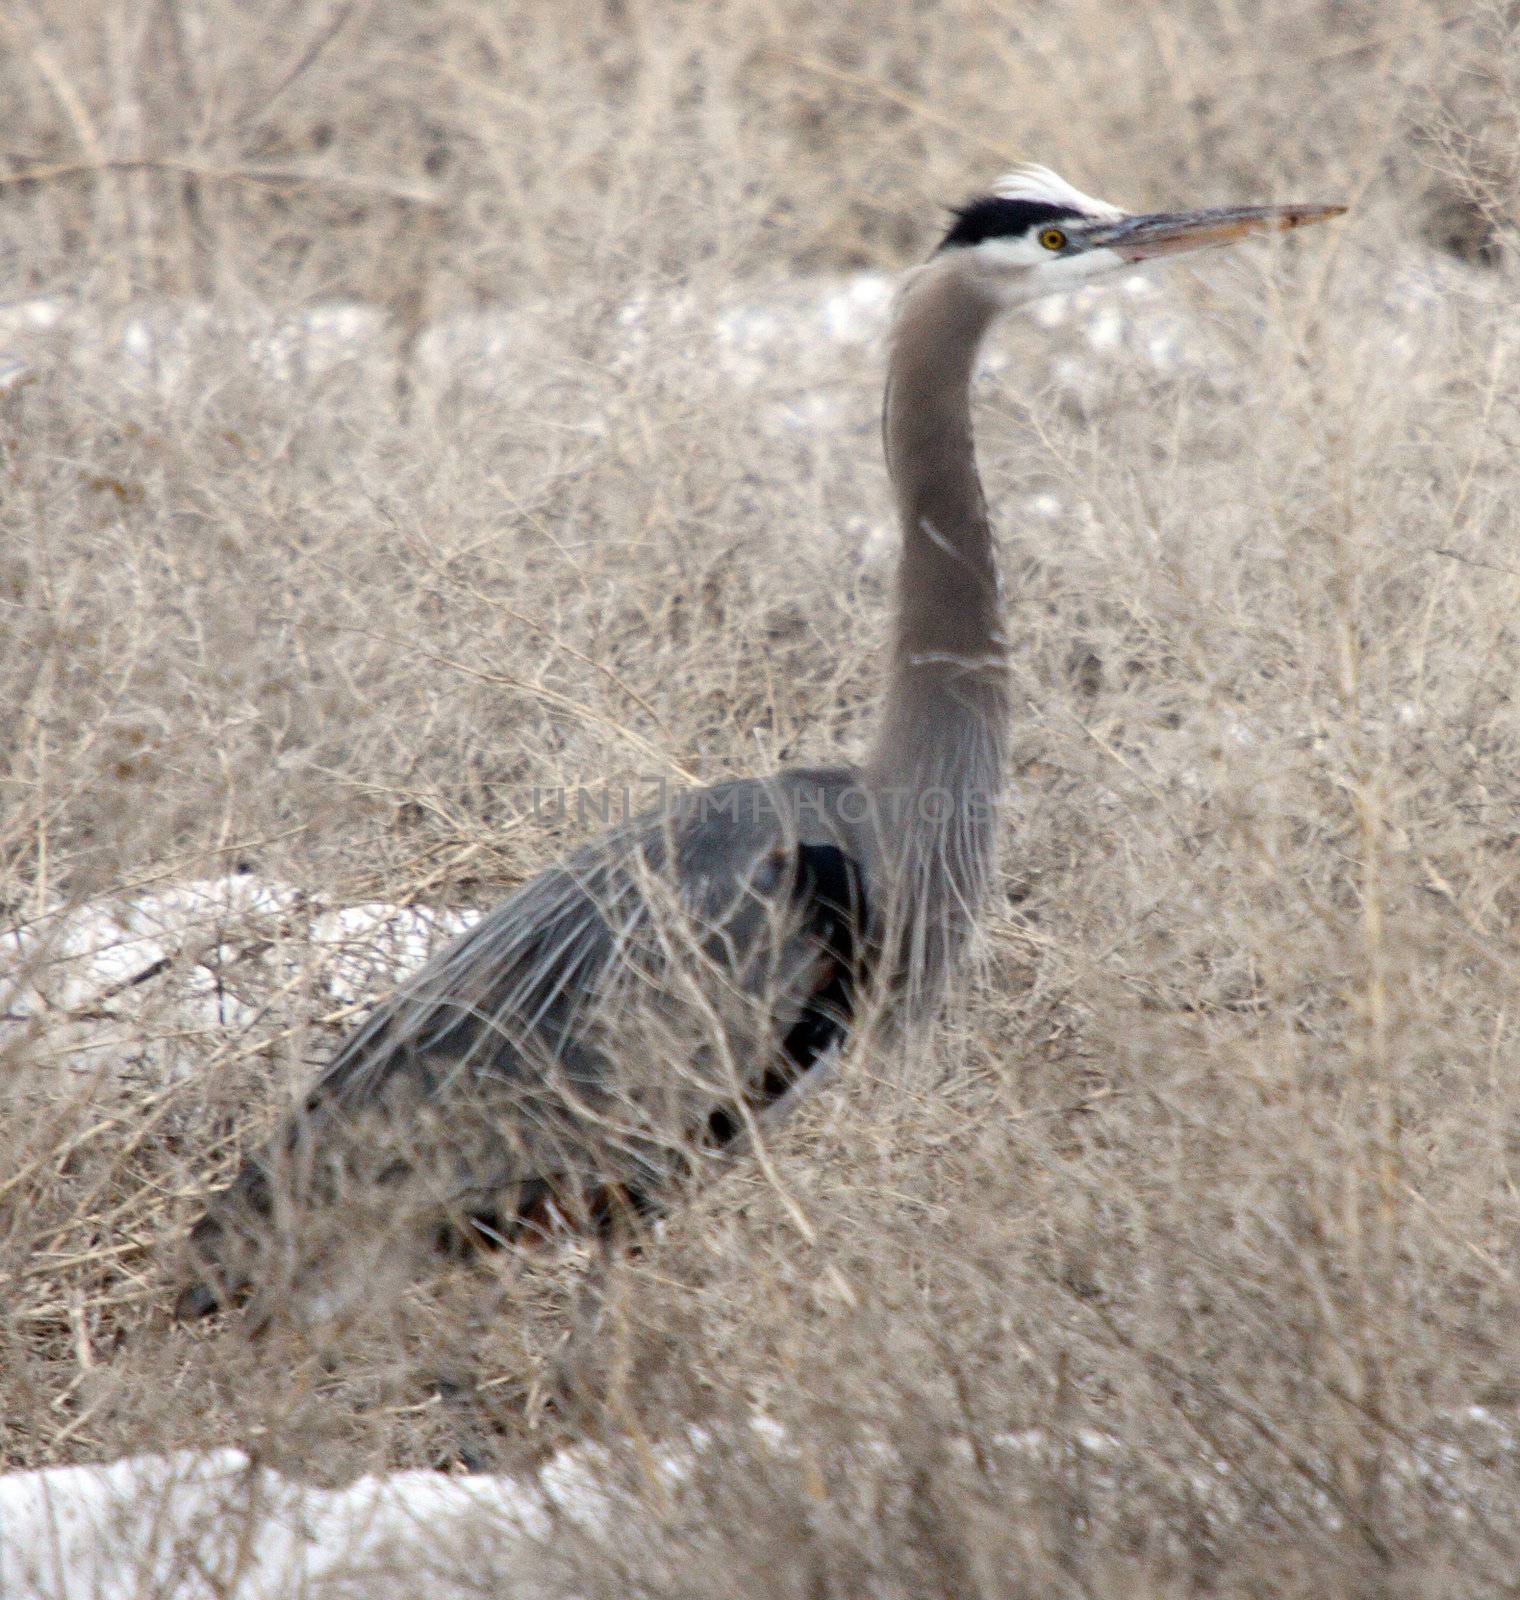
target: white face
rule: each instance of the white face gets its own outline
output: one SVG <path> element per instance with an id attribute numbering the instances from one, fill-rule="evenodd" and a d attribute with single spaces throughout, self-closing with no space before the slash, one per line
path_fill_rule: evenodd
<path id="1" fill-rule="evenodd" d="M 1134 264 L 1113 250 L 1099 246 L 1085 249 L 1076 243 L 1081 225 L 1074 219 L 1063 224 L 1053 223 L 1026 235 L 991 238 L 958 251 L 964 269 L 990 288 L 1005 305 L 1015 305 L 1079 287 L 1086 283 L 1118 272 Z M 1056 234 L 1067 243 L 1055 244 Z"/>

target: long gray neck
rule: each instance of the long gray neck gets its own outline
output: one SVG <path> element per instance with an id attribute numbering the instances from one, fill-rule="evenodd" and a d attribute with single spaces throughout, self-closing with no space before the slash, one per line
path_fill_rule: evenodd
<path id="1" fill-rule="evenodd" d="M 963 745 L 969 728 L 1002 727 L 1008 715 L 1007 654 L 999 579 L 989 520 L 975 460 L 970 411 L 970 385 L 981 342 L 998 309 L 992 299 L 964 282 L 950 266 L 933 262 L 903 291 L 894 330 L 883 425 L 886 457 L 902 530 L 895 628 L 884 717 L 869 766 L 880 782 L 915 782 L 951 748 Z"/>
<path id="2" fill-rule="evenodd" d="M 953 262 L 936 261 L 923 268 L 902 293 L 895 324 L 884 417 L 885 451 L 902 529 L 895 630 L 883 718 L 866 771 L 883 798 L 908 978 L 930 998 L 953 963 L 980 903 L 990 871 L 1010 709 L 1007 645 L 995 551 L 974 455 L 969 391 L 980 344 L 998 309 L 991 297 L 961 276 Z"/>

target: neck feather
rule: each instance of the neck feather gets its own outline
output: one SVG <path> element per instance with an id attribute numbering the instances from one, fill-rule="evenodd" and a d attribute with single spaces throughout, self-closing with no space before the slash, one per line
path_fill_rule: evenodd
<path id="1" fill-rule="evenodd" d="M 990 871 L 1010 709 L 1006 639 L 996 556 L 974 454 L 969 389 L 982 339 L 999 309 L 991 297 L 961 276 L 954 262 L 934 261 L 910 280 L 898 302 L 884 416 L 884 443 L 902 531 L 895 627 L 884 716 L 867 769 L 901 827 L 889 827 L 899 887 L 900 936 L 911 946 L 902 953 L 911 982 L 932 996 L 969 930 Z"/>
<path id="2" fill-rule="evenodd" d="M 970 410 L 970 385 L 982 339 L 998 310 L 995 301 L 960 277 L 952 263 L 932 262 L 911 279 L 902 294 L 894 329 L 883 424 L 886 456 L 901 525 L 902 546 L 897 580 L 896 619 L 884 716 L 870 764 L 883 782 L 914 782 L 928 766 L 941 769 L 949 746 L 963 746 L 972 727 L 1000 744 L 1008 713 L 1007 652 L 999 575 L 987 511 L 975 461 Z"/>

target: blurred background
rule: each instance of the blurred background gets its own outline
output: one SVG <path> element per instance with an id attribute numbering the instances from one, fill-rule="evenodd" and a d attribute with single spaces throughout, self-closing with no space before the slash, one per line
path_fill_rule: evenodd
<path id="1" fill-rule="evenodd" d="M 289 0 L 258 9 L 202 3 L 57 4 L 16 6 L 7 21 L 3 69 L 9 120 L 3 241 L 10 294 L 258 296 L 277 305 L 346 296 L 386 309 L 403 333 L 415 321 L 490 301 L 523 302 L 585 284 L 903 264 L 932 236 L 932 213 L 1017 159 L 1037 159 L 1138 207 L 1271 195 L 1322 177 L 1462 260 L 1490 259 L 1516 202 L 1506 8 L 1498 4 L 1376 3 L 1166 4 L 841 4 L 828 10 L 774 3 L 553 5 Z"/>

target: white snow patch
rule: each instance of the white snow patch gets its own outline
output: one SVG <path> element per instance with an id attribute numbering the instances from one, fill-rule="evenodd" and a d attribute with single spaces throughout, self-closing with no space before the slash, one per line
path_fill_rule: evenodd
<path id="1" fill-rule="evenodd" d="M 167 1080 L 196 1070 L 218 1038 L 246 1028 L 311 975 L 341 1004 L 375 1000 L 474 921 L 480 913 L 377 903 L 323 909 L 293 885 L 246 874 L 232 874 L 63 908 L 0 932 L 0 1031 L 46 1028 L 52 1058 L 77 1072 L 133 1068 Z"/>
<path id="2" fill-rule="evenodd" d="M 44 1469 L 0 1477 L 0 1594 L 66 1600 L 171 1592 L 179 1600 L 276 1600 L 348 1582 L 366 1596 L 476 1596 L 481 1575 L 475 1554 L 487 1555 L 493 1577 L 510 1574 L 509 1587 L 491 1592 L 535 1600 L 571 1594 L 536 1561 L 565 1530 L 613 1544 L 633 1507 L 615 1487 L 618 1466 L 605 1446 L 587 1445 L 562 1450 L 532 1473 L 461 1476 L 418 1470 L 366 1476 L 333 1490 L 301 1484 L 255 1464 L 239 1449 L 221 1449 L 125 1458 L 108 1464 Z M 688 1478 L 715 1441 L 707 1429 L 691 1428 L 682 1439 L 643 1455 L 642 1488 L 673 1488 Z M 760 1415 L 749 1426 L 758 1448 L 784 1452 L 788 1439 L 782 1426 Z"/>
<path id="3" fill-rule="evenodd" d="M 388 373 L 395 359 L 387 340 L 387 315 L 381 307 L 354 301 L 332 301 L 286 312 L 262 304 L 232 304 L 180 296 L 149 297 L 117 310 L 54 299 L 36 299 L 0 305 L 0 343 L 16 346 L 15 357 L 41 372 L 63 367 L 109 373 L 129 391 L 172 397 L 193 383 L 203 387 L 208 367 L 224 379 L 240 353 L 248 366 L 281 383 L 321 376 L 360 363 Z"/>
<path id="4" fill-rule="evenodd" d="M 1053 358 L 1051 370 L 1057 389 L 1083 405 L 1092 405 L 1119 373 L 1165 380 L 1187 372 L 1204 378 L 1218 374 L 1221 356 L 1205 322 L 1190 314 L 1157 283 L 1139 276 L 1092 284 L 1035 302 L 1028 311 L 1039 328 L 1067 330 L 1067 345 Z"/>
<path id="5" fill-rule="evenodd" d="M 862 272 L 844 276 L 824 275 L 803 278 L 720 304 L 715 321 L 716 340 L 727 370 L 740 379 L 757 383 L 776 377 L 776 357 L 791 357 L 841 347 L 867 348 L 886 333 L 894 289 L 893 281 L 884 273 Z"/>
<path id="6" fill-rule="evenodd" d="M 386 315 L 376 307 L 358 302 L 337 301 L 316 305 L 280 319 L 267 331 L 256 331 L 249 337 L 249 351 L 256 365 L 279 382 L 324 375 L 364 359 L 385 359 Z"/>
<path id="7" fill-rule="evenodd" d="M 0 1595 L 64 1600 L 169 1593 L 181 1600 L 274 1600 L 305 1593 L 361 1593 L 382 1600 L 425 1592 L 442 1600 L 478 1595 L 483 1577 L 512 1600 L 571 1600 L 575 1592 L 550 1566 L 567 1533 L 626 1555 L 627 1532 L 644 1496 L 688 1484 L 710 1455 L 727 1472 L 734 1463 L 725 1446 L 751 1447 L 782 1461 L 804 1457 L 785 1425 L 758 1413 L 747 1420 L 748 1441 L 695 1425 L 668 1442 L 619 1456 L 602 1444 L 565 1448 L 532 1472 L 461 1477 L 423 1470 L 367 1475 L 337 1490 L 305 1485 L 258 1465 L 238 1449 L 218 1449 L 126 1458 L 107 1464 L 42 1469 L 0 1476 Z M 1460 1523 L 1485 1506 L 1485 1473 L 1512 1471 L 1517 1441 L 1514 1419 L 1475 1404 L 1449 1414 L 1390 1466 L 1393 1480 Z M 1090 1492 L 1119 1492 L 1133 1466 L 1133 1445 L 1106 1430 L 1085 1426 L 1066 1432 L 1035 1426 L 998 1434 L 992 1448 L 1038 1469 L 1080 1457 Z M 1188 1476 L 1211 1516 L 1227 1523 L 1255 1513 L 1254 1494 L 1237 1490 L 1229 1461 L 1205 1457 Z M 889 1442 L 866 1434 L 855 1444 L 861 1469 L 894 1476 L 903 1466 Z M 1315 1489 L 1303 1503 L 1332 1527 L 1341 1521 L 1337 1509 Z M 970 1459 L 969 1441 L 952 1439 L 952 1453 Z"/>
<path id="8" fill-rule="evenodd" d="M 65 297 L 36 296 L 0 303 L 0 353 L 42 373 L 60 365 L 109 369 L 129 388 L 167 392 L 204 379 L 210 358 L 223 373 L 236 354 L 277 382 L 294 382 L 353 366 L 380 381 L 394 374 L 398 328 L 383 306 L 339 299 L 292 311 L 260 305 L 166 296 L 141 301 L 124 312 Z M 632 296 L 614 315 L 614 364 L 665 342 L 678 354 L 709 358 L 726 380 L 779 397 L 759 418 L 785 430 L 837 425 L 844 407 L 826 416 L 798 406 L 797 397 L 841 376 L 840 352 L 875 352 L 887 330 L 898 277 L 878 271 L 814 274 L 731 286 L 714 299 L 682 286 Z M 1057 383 L 1085 403 L 1121 368 L 1143 375 L 1221 377 L 1219 344 L 1204 319 L 1184 305 L 1165 275 L 1130 274 L 1043 299 L 1017 314 L 1039 328 L 1061 331 L 1066 361 Z M 558 311 L 543 301 L 526 304 L 499 302 L 436 319 L 422 329 L 410 354 L 415 379 L 424 384 L 459 384 L 479 392 L 511 394 L 531 361 L 537 378 L 559 352 Z M 1507 280 L 1413 245 L 1393 260 L 1367 259 L 1366 305 L 1385 322 L 1388 355 L 1412 360 L 1440 334 L 1458 305 L 1500 305 Z M 1007 367 L 1014 359 L 994 341 L 986 356 L 988 371 Z M 566 382 L 584 384 L 578 357 L 565 359 Z"/>
<path id="9" fill-rule="evenodd" d="M 839 377 L 840 350 L 866 351 L 885 337 L 895 285 L 891 276 L 873 271 L 848 274 L 816 274 L 769 284 L 746 284 L 721 297 L 710 311 L 689 289 L 635 296 L 619 309 L 615 320 L 621 330 L 624 360 L 664 341 L 685 352 L 694 337 L 710 336 L 713 362 L 726 380 L 784 397 L 793 414 L 779 409 L 774 420 L 785 426 L 804 427 L 835 420 L 833 413 L 820 418 L 808 407 L 818 405 L 817 385 Z"/>
<path id="10" fill-rule="evenodd" d="M 861 564 L 872 570 L 888 567 L 895 559 L 899 540 L 895 526 L 887 522 L 856 515 L 848 518 L 845 525 L 846 538 L 856 547 Z"/>
<path id="11" fill-rule="evenodd" d="M 418 337 L 414 354 L 417 376 L 440 389 L 454 387 L 479 394 L 508 395 L 523 385 L 523 377 L 532 362 L 541 365 L 553 350 L 549 306 L 496 306 L 443 317 L 431 323 Z"/>
<path id="12" fill-rule="evenodd" d="M 63 323 L 67 314 L 65 302 L 49 297 L 35 297 L 0 304 L 0 337 L 14 337 L 53 329 Z"/>
<path id="13" fill-rule="evenodd" d="M 293 887 L 239 874 L 213 879 L 191 881 L 135 897 L 110 897 L 0 934 L 0 948 L 26 976 L 21 992 L 10 1001 L 9 1011 L 25 1016 L 40 1008 L 72 1012 L 94 1006 L 156 974 L 153 970 L 172 960 L 203 969 L 228 954 L 226 946 L 247 919 L 274 917 L 294 907 L 301 897 Z"/>
<path id="14" fill-rule="evenodd" d="M 412 1594 L 427 1566 L 485 1537 L 498 1561 L 516 1545 L 527 1559 L 561 1518 L 582 1521 L 607 1514 L 609 1499 L 597 1486 L 590 1463 L 564 1453 L 532 1479 L 490 1476 L 459 1478 L 422 1470 L 364 1477 L 337 1491 L 301 1485 L 255 1465 L 240 1450 L 226 1449 L 124 1459 L 105 1465 L 51 1469 L 0 1477 L 0 1593 L 15 1597 L 47 1595 L 53 1600 L 146 1594 L 267 1600 L 310 1592 L 326 1583 L 359 1582 L 356 1591 L 372 1595 Z M 442 1595 L 454 1587 L 428 1582 L 428 1592 Z"/>
<path id="15" fill-rule="evenodd" d="M 329 951 L 324 973 L 325 988 L 338 1000 L 349 1002 L 372 998 L 395 982 L 397 974 L 420 967 L 435 950 L 477 921 L 479 912 L 438 910 L 418 906 L 400 907 L 384 903 L 370 903 L 324 911 L 312 918 L 307 935 L 311 943 Z"/>

